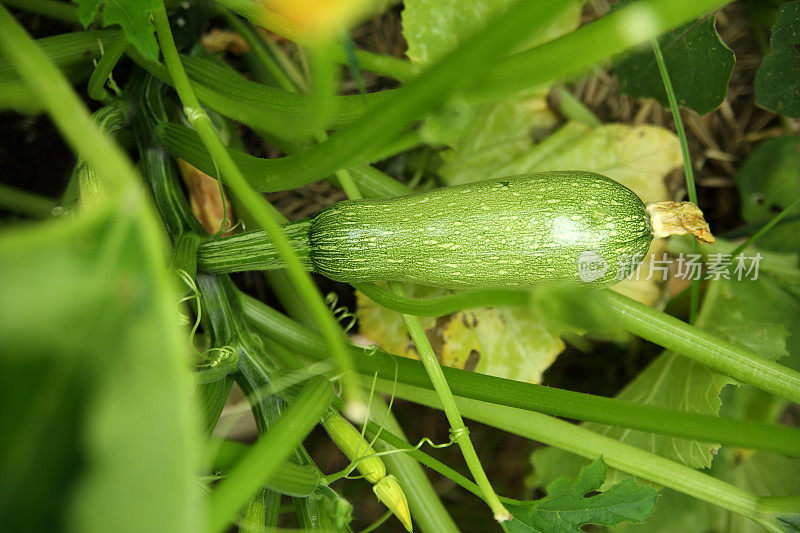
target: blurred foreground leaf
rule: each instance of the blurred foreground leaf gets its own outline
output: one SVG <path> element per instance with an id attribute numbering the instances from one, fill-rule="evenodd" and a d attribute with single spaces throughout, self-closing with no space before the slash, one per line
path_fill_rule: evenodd
<path id="1" fill-rule="evenodd" d="M 408 45 L 407 56 L 414 63 L 429 63 L 440 58 L 457 47 L 460 43 L 482 29 L 491 18 L 506 10 L 515 1 L 511 0 L 406 0 L 402 14 L 402 33 Z M 541 33 L 530 38 L 519 48 L 527 48 L 546 42 L 572 30 L 578 26 L 581 8 L 579 2 L 574 2 L 555 23 Z"/>
<path id="2" fill-rule="evenodd" d="M 557 122 L 557 115 L 549 109 L 546 98 L 548 86 L 527 90 L 495 102 L 473 106 L 457 100 L 449 104 L 441 113 L 428 119 L 422 131 L 427 142 L 435 144 L 446 144 L 454 149 L 447 153 L 451 159 L 469 158 L 472 171 L 477 175 L 525 152 L 532 146 L 534 138 L 553 128 Z M 428 63 L 441 57 L 481 28 L 484 23 L 513 3 L 509 0 L 493 1 L 485 0 L 453 1 L 410 0 L 404 3 L 403 20 L 403 34 L 408 43 L 408 57 L 415 63 Z M 580 2 L 575 2 L 545 31 L 522 44 L 521 50 L 549 41 L 577 28 L 580 20 Z"/>
<path id="3" fill-rule="evenodd" d="M 763 60 L 757 72 L 755 81 L 756 103 L 761 106 L 780 114 L 792 117 L 800 117 L 800 49 L 800 0 L 781 4 L 778 13 L 778 18 L 772 29 L 770 44 L 771 51 Z"/>
<path id="4" fill-rule="evenodd" d="M 734 54 L 716 31 L 714 15 L 689 23 L 664 34 L 658 39 L 679 105 L 689 107 L 702 115 L 711 112 L 724 101 L 735 61 Z M 669 108 L 669 103 L 652 48 L 649 42 L 624 55 L 614 64 L 621 91 L 634 98 L 654 98 L 665 108 Z"/>
<path id="5" fill-rule="evenodd" d="M 509 533 L 536 532 L 582 532 L 581 526 L 588 524 L 611 526 L 626 522 L 643 522 L 654 510 L 658 494 L 654 489 L 637 484 L 633 479 L 628 479 L 611 487 L 602 493 L 592 495 L 593 492 L 599 490 L 605 479 L 606 467 L 601 458 L 581 469 L 577 481 L 572 482 L 562 477 L 555 480 L 547 486 L 547 496 L 538 500 L 516 504 L 507 504 L 508 510 L 515 516 L 512 520 L 501 525 Z"/>
<path id="6" fill-rule="evenodd" d="M 142 211 L 129 207 L 110 217 L 109 210 L 0 234 L 0 324 L 0 386 L 4 395 L 0 407 L 0 503 L 4 527 L 12 531 L 144 531 L 186 532 L 200 530 L 199 483 L 195 478 L 199 446 L 190 423 L 192 382 L 188 367 L 187 344 L 178 322 L 176 293 L 165 268 L 153 259 L 138 217 Z"/>

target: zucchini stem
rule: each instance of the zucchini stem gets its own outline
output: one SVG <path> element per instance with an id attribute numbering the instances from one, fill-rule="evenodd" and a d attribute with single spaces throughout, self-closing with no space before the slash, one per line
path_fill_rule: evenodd
<path id="1" fill-rule="evenodd" d="M 198 269 L 210 273 L 225 273 L 256 270 L 267 271 L 285 269 L 286 264 L 269 236 L 264 231 L 251 231 L 204 242 L 199 246 L 197 255 Z M 311 224 L 310 218 L 282 225 L 282 229 L 289 241 L 290 245 L 299 258 L 301 264 L 306 271 L 313 271 L 310 255 L 309 229 Z"/>
<path id="2" fill-rule="evenodd" d="M 701 210 L 694 204 L 690 202 L 676 202 L 665 201 L 648 204 L 646 208 L 653 228 L 655 238 L 662 238 L 672 235 L 679 235 L 692 234 L 698 243 L 709 244 L 714 244 L 715 240 Z"/>

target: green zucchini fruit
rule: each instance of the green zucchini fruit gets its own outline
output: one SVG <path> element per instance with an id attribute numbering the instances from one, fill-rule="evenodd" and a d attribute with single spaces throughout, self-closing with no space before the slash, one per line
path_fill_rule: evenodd
<path id="1" fill-rule="evenodd" d="M 334 280 L 353 283 L 394 280 L 448 288 L 526 286 L 549 282 L 571 282 L 607 287 L 631 271 L 646 253 L 654 237 L 691 232 L 712 239 L 698 209 L 693 204 L 662 202 L 649 209 L 634 192 L 608 177 L 585 171 L 556 171 L 503 178 L 432 190 L 391 199 L 343 201 L 328 207 L 314 217 L 286 225 L 287 234 L 308 270 L 312 270 Z M 198 254 L 198 268 L 213 272 L 281 268 L 282 263 L 263 232 L 251 232 L 202 244 Z M 654 229 L 653 216 L 659 220 Z"/>

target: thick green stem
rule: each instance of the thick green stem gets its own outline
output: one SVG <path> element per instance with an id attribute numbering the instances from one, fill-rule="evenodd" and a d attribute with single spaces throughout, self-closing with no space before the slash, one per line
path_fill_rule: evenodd
<path id="1" fill-rule="evenodd" d="M 660 311 L 651 308 L 610 290 L 606 289 L 595 293 L 605 302 L 627 330 L 643 338 L 679 353 L 713 369 L 794 402 L 800 404 L 800 373 L 778 363 L 761 358 L 756 353 L 731 343 Z M 476 307 L 490 305 L 525 305 L 530 302 L 528 292 L 510 290 L 492 291 L 483 290 L 467 291 L 429 301 L 412 299 L 390 294 L 374 285 L 361 284 L 357 287 L 380 304 L 395 310 L 429 316 L 436 316 L 459 310 L 458 306 Z"/>
<path id="2" fill-rule="evenodd" d="M 78 23 L 77 7 L 67 2 L 52 0 L 2 0 L 2 4 L 12 7 L 66 22 Z"/>
<path id="3" fill-rule="evenodd" d="M 639 336 L 683 355 L 713 369 L 739 380 L 796 403 L 800 404 L 800 373 L 778 363 L 764 359 L 751 351 L 738 346 L 683 322 L 678 319 L 609 290 L 605 289 L 597 293 L 627 330 Z"/>
<path id="4" fill-rule="evenodd" d="M 539 413 L 498 406 L 473 400 L 459 399 L 457 403 L 464 415 L 471 419 L 593 460 L 601 457 L 611 467 L 755 519 L 764 520 L 768 518 L 763 498 L 686 466 L 567 422 Z M 422 404 L 441 409 L 441 404 L 432 392 L 418 388 L 397 385 L 397 396 Z M 382 389 L 391 386 L 388 382 Z"/>
<path id="5" fill-rule="evenodd" d="M 341 370 L 345 394 L 350 402 L 352 411 L 360 411 L 362 404 L 342 335 L 337 323 L 326 306 L 318 289 L 314 284 L 281 228 L 274 209 L 248 185 L 216 133 L 210 120 L 197 99 L 182 65 L 174 43 L 166 13 L 162 5 L 154 14 L 154 22 L 166 64 L 189 120 L 218 166 L 221 174 L 245 208 L 267 233 L 287 267 L 287 271 L 292 282 L 309 305 L 316 320 L 329 343 L 329 347 Z"/>
<path id="6" fill-rule="evenodd" d="M 271 239 L 265 232 L 253 231 L 234 235 L 204 242 L 198 248 L 197 264 L 200 270 L 210 273 L 226 273 L 257 270 L 277 270 L 286 268 L 286 264 L 278 252 Z M 310 220 L 302 220 L 297 222 L 286 224 L 282 226 L 284 232 L 305 270 L 313 271 L 310 255 L 310 246 L 308 235 L 310 224 Z"/>

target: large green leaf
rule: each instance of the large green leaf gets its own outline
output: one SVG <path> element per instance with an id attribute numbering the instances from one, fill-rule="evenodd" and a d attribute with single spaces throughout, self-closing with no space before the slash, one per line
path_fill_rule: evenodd
<path id="1" fill-rule="evenodd" d="M 787 136 L 768 140 L 759 145 L 735 177 L 742 197 L 741 215 L 748 222 L 765 222 L 800 196 L 800 136 Z M 796 251 L 800 243 L 800 222 L 781 223 L 759 240 L 759 246 L 770 249 L 782 251 Z"/>
<path id="2" fill-rule="evenodd" d="M 155 531 L 184 532 L 200 530 L 199 484 L 195 477 L 198 464 L 198 444 L 191 423 L 191 386 L 186 341 L 178 322 L 177 294 L 160 259 L 152 257 L 151 235 L 142 229 L 140 217 L 149 215 L 131 205 L 111 217 L 112 210 L 30 228 L 5 231 L 0 237 L 0 321 L 4 326 L 0 339 L 0 437 L 0 505 L 5 527 L 12 531 L 56 530 L 91 531 Z"/>
<path id="3" fill-rule="evenodd" d="M 771 51 L 764 59 L 757 72 L 755 82 L 756 104 L 781 114 L 793 117 L 800 117 L 800 48 L 800 0 L 796 0 L 780 6 L 777 20 L 772 29 L 770 44 Z"/>
<path id="4" fill-rule="evenodd" d="M 535 532 L 549 533 L 554 532 L 570 532 L 579 533 L 583 525 L 590 524 L 611 526 L 626 522 L 642 522 L 653 512 L 658 496 L 657 492 L 651 488 L 640 485 L 630 478 L 609 488 L 601 494 L 589 495 L 600 489 L 606 476 L 606 467 L 601 458 L 588 465 L 581 469 L 577 481 L 571 482 L 563 477 L 555 480 L 547 486 L 547 496 L 541 499 L 517 504 L 507 504 L 508 510 L 515 516 L 512 520 L 502 524 L 504 529 L 510 533 Z"/>
<path id="5" fill-rule="evenodd" d="M 154 27 L 150 19 L 151 14 L 160 7 L 160 0 L 73 0 L 78 6 L 78 16 L 82 24 L 87 27 L 92 23 L 99 14 L 104 26 L 119 25 L 130 43 L 134 46 L 148 59 L 156 61 L 159 55 L 159 48 L 154 33 Z"/>
<path id="6" fill-rule="evenodd" d="M 788 331 L 797 331 L 796 319 L 798 308 L 796 299 L 775 287 L 774 282 L 766 278 L 755 280 L 729 281 L 725 280 L 709 282 L 715 284 L 704 303 L 702 327 L 740 345 L 758 349 L 758 353 L 768 359 L 777 359 L 787 354 Z M 735 383 L 732 379 L 672 352 L 664 352 L 616 396 L 620 399 L 703 414 L 717 415 L 721 407 L 720 392 L 724 386 Z M 710 467 L 719 445 L 591 423 L 585 423 L 584 427 L 696 468 Z M 547 482 L 558 464 L 562 469 L 575 462 L 581 464 L 583 460 L 561 451 L 544 449 L 534 452 L 532 459 L 537 473 L 534 481 L 538 486 Z M 615 471 L 608 477 L 612 481 L 624 476 Z M 788 318 L 775 318 L 782 315 Z"/>
<path id="7" fill-rule="evenodd" d="M 717 108 L 724 100 L 735 61 L 734 53 L 725 43 L 716 31 L 714 15 L 691 22 L 661 36 L 658 41 L 662 50 L 669 75 L 679 104 L 693 109 L 702 115 Z M 629 96 L 654 98 L 665 108 L 670 107 L 651 44 L 647 43 L 629 52 L 616 61 L 615 67 L 621 91 Z"/>

